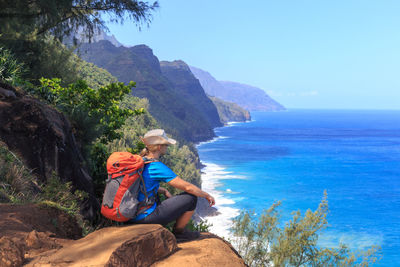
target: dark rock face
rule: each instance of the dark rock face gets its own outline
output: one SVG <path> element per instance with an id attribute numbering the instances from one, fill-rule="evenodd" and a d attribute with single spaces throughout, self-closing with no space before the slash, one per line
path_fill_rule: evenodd
<path id="1" fill-rule="evenodd" d="M 0 140 L 4 142 L 10 150 L 18 154 L 24 161 L 27 167 L 31 169 L 40 179 L 43 182 L 47 181 L 55 172 L 63 182 L 71 181 L 75 189 L 83 190 L 89 194 L 89 197 L 82 206 L 82 214 L 87 218 L 92 218 L 100 207 L 94 195 L 93 187 L 91 179 L 83 165 L 83 160 L 74 138 L 70 124 L 63 114 L 33 98 L 19 94 L 5 85 L 0 84 L 1 89 L 0 92 Z"/>
<path id="2" fill-rule="evenodd" d="M 175 91 L 188 102 L 196 109 L 205 116 L 205 118 L 209 123 L 213 127 L 217 127 L 222 126 L 217 110 L 215 106 L 212 102 L 206 95 L 198 80 L 194 76 L 191 72 L 190 69 L 186 63 L 182 61 L 175 61 L 171 62 L 164 61 L 160 62 L 162 74 L 167 77 L 172 83 Z"/>
<path id="3" fill-rule="evenodd" d="M 239 105 L 247 110 L 254 111 L 273 111 L 286 110 L 283 106 L 268 96 L 265 91 L 259 88 L 252 86 L 244 84 L 233 82 L 217 81 L 211 74 L 203 70 L 191 66 L 190 68 L 192 72 L 200 82 L 206 93 L 211 96 L 214 96 L 223 100 L 235 103 Z"/>
<path id="4" fill-rule="evenodd" d="M 188 141 L 196 142 L 207 140 L 214 137 L 213 127 L 215 119 L 211 119 L 212 123 L 209 122 L 208 113 L 204 113 L 202 109 L 194 109 L 192 103 L 175 90 L 174 85 L 162 72 L 159 61 L 150 48 L 144 45 L 140 45 L 128 48 L 124 47 L 116 47 L 107 41 L 100 41 L 100 42 L 89 44 L 84 44 L 80 47 L 81 57 L 85 60 L 107 70 L 120 81 L 126 83 L 132 81 L 136 82 L 136 88 L 133 87 L 132 94 L 139 97 L 148 99 L 150 104 L 149 111 L 154 118 L 159 121 L 168 133 L 182 138 Z"/>

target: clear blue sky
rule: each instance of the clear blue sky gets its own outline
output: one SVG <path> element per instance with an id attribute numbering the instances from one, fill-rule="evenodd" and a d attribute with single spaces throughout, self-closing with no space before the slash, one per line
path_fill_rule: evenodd
<path id="1" fill-rule="evenodd" d="M 400 0 L 337 0 L 333 1 L 313 0 L 262 0 L 246 1 L 224 0 L 203 0 L 199 1 L 181 0 L 159 0 L 160 7 L 153 15 L 153 20 L 149 27 L 143 26 L 140 32 L 133 22 L 126 21 L 123 25 L 109 24 L 110 31 L 123 44 L 129 46 L 145 44 L 152 48 L 155 55 L 161 60 L 170 61 L 180 59 L 191 65 L 208 71 L 218 80 L 225 80 L 249 84 L 263 89 L 272 97 L 289 108 L 340 108 L 363 109 L 400 109 Z"/>

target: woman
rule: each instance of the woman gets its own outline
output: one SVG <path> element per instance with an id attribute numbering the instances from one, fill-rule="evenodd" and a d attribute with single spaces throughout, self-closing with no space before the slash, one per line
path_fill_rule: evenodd
<path id="1" fill-rule="evenodd" d="M 146 146 L 141 155 L 148 163 L 144 165 L 143 176 L 148 197 L 154 197 L 158 193 L 164 194 L 167 199 L 160 203 L 155 202 L 149 209 L 131 221 L 135 223 L 156 224 L 165 225 L 172 221 L 176 220 L 173 230 L 173 233 L 178 240 L 191 240 L 199 237 L 199 233 L 187 231 L 185 227 L 193 215 L 197 201 L 197 197 L 205 197 L 209 202 L 210 206 L 214 205 L 215 201 L 213 197 L 196 186 L 183 180 L 179 177 L 169 168 L 164 164 L 158 160 L 160 156 L 166 154 L 168 146 L 177 143 L 174 139 L 167 137 L 164 130 L 160 129 L 155 129 L 146 133 L 142 140 Z M 171 186 L 184 191 L 184 193 L 174 196 L 172 196 L 168 190 L 160 186 L 159 182 L 165 182 Z M 145 197 L 141 191 L 138 197 L 138 201 L 143 201 Z"/>

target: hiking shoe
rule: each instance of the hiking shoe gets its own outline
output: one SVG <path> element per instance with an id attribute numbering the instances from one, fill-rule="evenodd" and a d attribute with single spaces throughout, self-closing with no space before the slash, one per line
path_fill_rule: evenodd
<path id="1" fill-rule="evenodd" d="M 196 231 L 189 231 L 185 229 L 186 230 L 180 231 L 173 231 L 173 233 L 178 243 L 179 242 L 184 242 L 194 240 L 200 237 L 200 232 Z"/>

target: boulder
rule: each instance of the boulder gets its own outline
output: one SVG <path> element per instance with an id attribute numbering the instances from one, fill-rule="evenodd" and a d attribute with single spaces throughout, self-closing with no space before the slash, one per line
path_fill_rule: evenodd
<path id="1" fill-rule="evenodd" d="M 177 244 L 174 235 L 160 225 L 132 225 L 121 227 L 109 227 L 98 230 L 81 239 L 72 242 L 55 252 L 42 254 L 25 266 L 124 266 L 149 266 L 155 262 L 161 260 L 177 250 Z"/>

